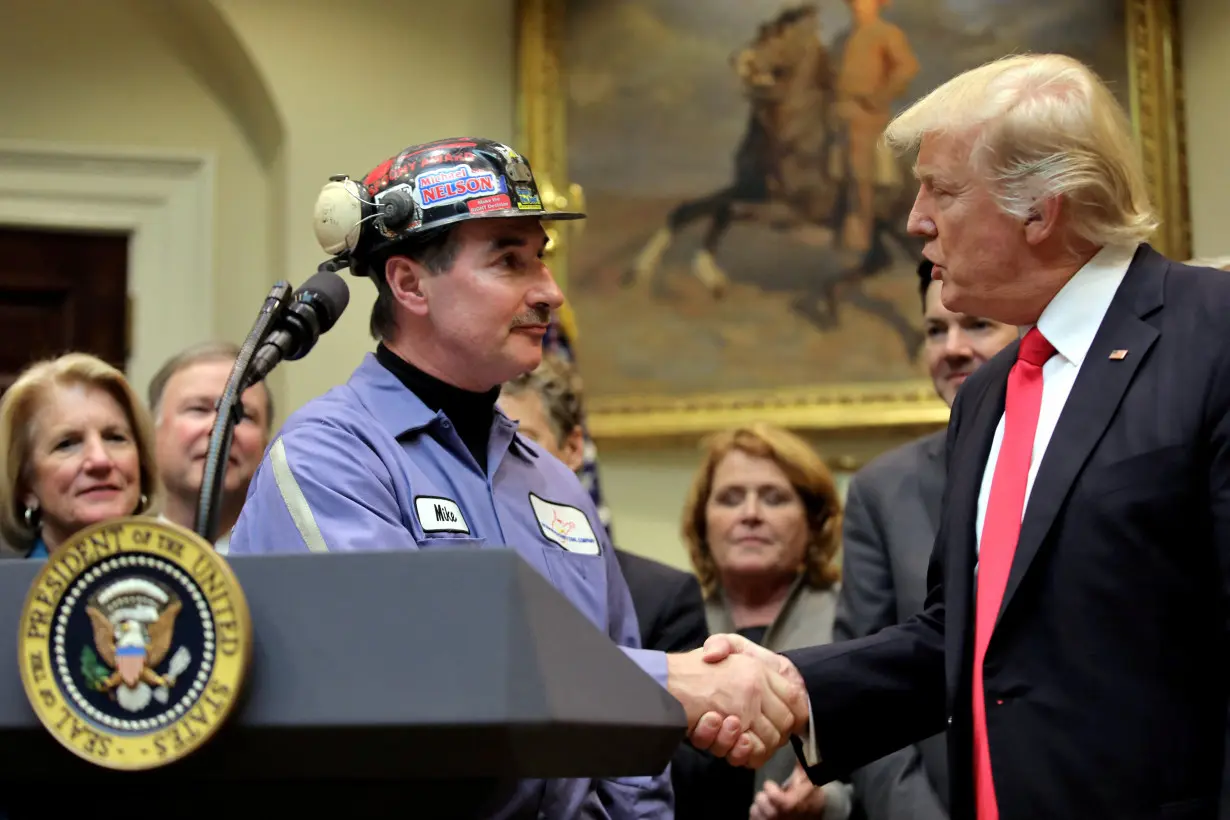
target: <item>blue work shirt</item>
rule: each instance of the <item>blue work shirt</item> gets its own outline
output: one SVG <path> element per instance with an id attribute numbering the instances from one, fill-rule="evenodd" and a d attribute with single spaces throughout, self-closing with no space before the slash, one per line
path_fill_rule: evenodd
<path id="1" fill-rule="evenodd" d="M 255 474 L 230 541 L 231 556 L 277 552 L 500 547 L 510 545 L 661 685 L 667 684 L 665 654 L 642 649 L 631 596 L 591 499 L 571 469 L 516 432 L 517 425 L 496 409 L 489 438 L 485 474 L 442 412 L 435 412 L 369 353 L 345 384 L 306 404 L 286 421 Z M 669 767 L 658 776 L 603 779 L 525 780 L 497 817 L 673 818 Z"/>

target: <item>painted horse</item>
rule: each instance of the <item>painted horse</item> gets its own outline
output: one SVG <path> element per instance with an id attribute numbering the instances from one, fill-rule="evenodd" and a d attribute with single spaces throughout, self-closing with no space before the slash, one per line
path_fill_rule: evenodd
<path id="1" fill-rule="evenodd" d="M 721 240 L 735 220 L 763 221 L 807 244 L 837 252 L 841 271 L 801 285 L 805 288 L 793 301 L 793 309 L 821 330 L 838 326 L 843 301 L 885 321 L 900 337 L 910 359 L 915 358 L 921 341 L 916 322 L 903 315 L 893 302 L 866 293 L 862 283 L 893 263 L 889 242 L 898 246 L 913 264 L 922 246 L 903 229 L 913 200 L 913 190 L 899 183 L 878 185 L 875 192 L 875 219 L 867 250 L 844 248 L 840 234 L 854 186 L 844 184 L 851 176 L 848 168 L 835 169 L 831 157 L 844 157 L 844 131 L 834 117 L 835 83 L 828 52 L 819 37 L 814 5 L 804 5 L 783 11 L 776 19 L 761 26 L 752 42 L 732 58 L 732 66 L 750 106 L 747 128 L 734 156 L 733 182 L 715 192 L 675 206 L 662 226 L 639 251 L 623 280 L 625 286 L 646 285 L 654 279 L 662 259 L 681 231 L 700 221 L 709 220 L 702 242 L 692 259 L 692 272 L 716 299 L 724 295 L 729 278 L 716 259 Z M 903 160 L 898 159 L 897 180 L 912 176 Z"/>

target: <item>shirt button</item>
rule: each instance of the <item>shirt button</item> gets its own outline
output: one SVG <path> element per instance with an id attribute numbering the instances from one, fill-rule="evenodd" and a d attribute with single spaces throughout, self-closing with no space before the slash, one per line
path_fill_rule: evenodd
<path id="1" fill-rule="evenodd" d="M 1000 705 L 1001 707 L 1004 703 L 1004 699 L 997 699 L 996 701 L 996 705 Z"/>
<path id="2" fill-rule="evenodd" d="M 947 724 L 950 728 L 953 724 L 953 720 L 952 716 L 948 716 L 947 719 Z"/>
<path id="3" fill-rule="evenodd" d="M 449 429 L 451 425 L 449 421 L 445 420 L 441 422 L 444 429 Z"/>

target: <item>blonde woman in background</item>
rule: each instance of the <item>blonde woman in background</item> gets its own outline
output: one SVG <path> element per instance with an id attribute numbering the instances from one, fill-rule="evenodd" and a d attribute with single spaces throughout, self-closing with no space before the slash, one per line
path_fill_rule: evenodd
<path id="1" fill-rule="evenodd" d="M 4 458 L 0 479 L 0 552 L 5 557 L 45 558 L 73 534 L 87 526 L 118 517 L 156 514 L 163 493 L 155 465 L 151 420 L 122 373 L 96 357 L 81 353 L 71 353 L 29 366 L 0 399 L 0 454 Z"/>
<path id="2" fill-rule="evenodd" d="M 737 633 L 775 652 L 831 642 L 840 573 L 836 560 L 842 515 L 840 498 L 831 474 L 816 452 L 797 435 L 769 425 L 757 424 L 721 432 L 708 442 L 684 509 L 683 534 L 706 599 L 706 614 L 710 634 Z M 786 746 L 756 773 L 747 798 L 752 819 L 805 817 L 844 820 L 851 812 L 851 787 L 839 782 L 814 787 L 798 764 L 793 748 Z"/>

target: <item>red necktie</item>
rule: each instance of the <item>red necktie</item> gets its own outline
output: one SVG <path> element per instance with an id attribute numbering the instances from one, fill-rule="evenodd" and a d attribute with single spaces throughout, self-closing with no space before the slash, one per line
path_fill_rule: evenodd
<path id="1" fill-rule="evenodd" d="M 993 784 L 986 723 L 986 701 L 983 686 L 983 664 L 988 643 L 998 615 L 1021 528 L 1028 477 L 1041 404 L 1043 387 L 1042 366 L 1056 351 L 1035 327 L 1029 330 L 1019 345 L 1018 359 L 1009 373 L 1005 409 L 1005 429 L 993 477 L 980 541 L 977 580 L 973 693 L 975 786 L 977 820 L 998 820 L 998 808 Z"/>

